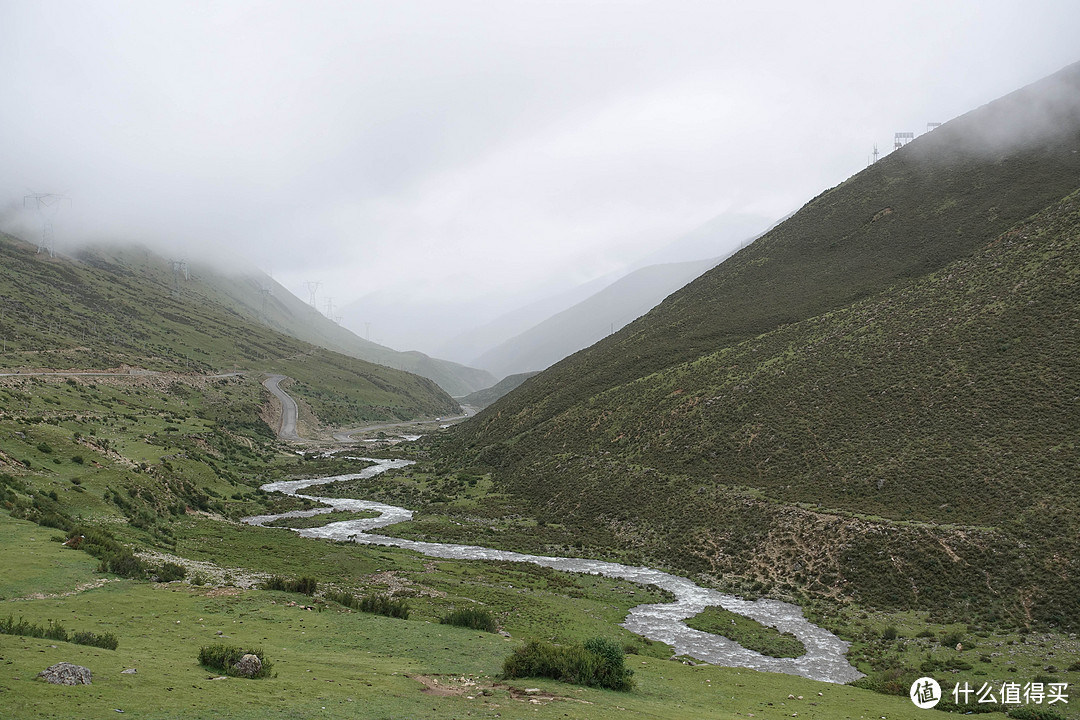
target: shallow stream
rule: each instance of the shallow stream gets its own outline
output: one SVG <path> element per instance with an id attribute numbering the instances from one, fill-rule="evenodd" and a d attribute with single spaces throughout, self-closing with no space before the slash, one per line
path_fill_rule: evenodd
<path id="1" fill-rule="evenodd" d="M 646 638 L 671 645 L 676 653 L 717 665 L 791 674 L 825 682 L 845 683 L 863 676 L 846 660 L 847 643 L 829 632 L 810 623 L 797 605 L 766 599 L 750 601 L 699 586 L 687 579 L 654 569 L 587 559 L 540 556 L 467 545 L 423 542 L 375 534 L 368 531 L 411 519 L 412 511 L 391 505 L 356 499 L 330 498 L 299 493 L 304 489 L 324 484 L 372 477 L 387 470 L 407 466 L 411 461 L 364 459 L 376 464 L 358 473 L 304 480 L 280 481 L 263 485 L 261 489 L 313 500 L 329 507 L 244 518 L 245 523 L 262 526 L 282 517 L 307 517 L 339 510 L 368 510 L 381 512 L 379 517 L 336 522 L 321 527 L 292 530 L 303 536 L 403 548 L 437 558 L 525 562 L 568 572 L 595 574 L 646 585 L 655 585 L 672 593 L 676 598 L 673 602 L 641 605 L 632 608 L 622 627 Z M 806 654 L 798 658 L 772 658 L 747 649 L 724 637 L 688 628 L 683 621 L 714 605 L 795 635 L 806 647 Z"/>

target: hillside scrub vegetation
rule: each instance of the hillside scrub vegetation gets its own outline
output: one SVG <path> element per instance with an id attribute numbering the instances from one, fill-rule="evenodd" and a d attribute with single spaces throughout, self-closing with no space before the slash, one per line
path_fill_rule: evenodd
<path id="1" fill-rule="evenodd" d="M 802 592 L 895 609 L 919 608 L 980 622 L 1079 629 L 1080 604 L 1067 579 L 1079 573 L 1080 488 L 1076 484 L 1080 430 L 1077 301 L 1080 296 L 1080 197 L 1075 193 L 1080 170 L 1079 64 L 938 128 L 808 203 L 800 212 L 615 335 L 538 375 L 465 424 L 435 450 L 441 463 L 490 470 L 495 489 L 539 523 L 559 522 L 566 542 L 597 549 L 635 547 L 641 561 L 758 587 L 789 597 Z"/>

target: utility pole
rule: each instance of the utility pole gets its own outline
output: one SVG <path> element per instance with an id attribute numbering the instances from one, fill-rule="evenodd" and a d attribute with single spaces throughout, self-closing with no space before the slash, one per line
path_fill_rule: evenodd
<path id="1" fill-rule="evenodd" d="M 35 207 L 42 221 L 42 237 L 38 244 L 38 253 L 47 252 L 50 257 L 55 257 L 55 251 L 53 221 L 60 209 L 64 207 L 70 207 L 71 199 L 65 195 L 50 193 L 30 193 L 24 197 L 24 207 Z"/>

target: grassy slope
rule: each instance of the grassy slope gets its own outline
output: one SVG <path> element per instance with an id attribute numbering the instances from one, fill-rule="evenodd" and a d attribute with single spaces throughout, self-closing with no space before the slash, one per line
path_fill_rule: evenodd
<path id="1" fill-rule="evenodd" d="M 470 424 L 465 439 L 468 444 L 489 444 L 506 440 L 607 389 L 769 331 L 781 325 L 813 317 L 880 292 L 897 281 L 926 274 L 977 250 L 992 238 L 1076 189 L 1080 164 L 1080 111 L 1075 98 L 1080 96 L 1080 63 L 944 125 L 811 201 L 795 215 L 616 334 L 560 362 Z"/>
<path id="2" fill-rule="evenodd" d="M 244 370 L 278 371 L 294 377 L 305 385 L 298 391 L 323 421 L 332 423 L 446 414 L 455 410 L 457 405 L 429 379 L 375 365 L 313 346 L 255 323 L 218 301 L 218 291 L 195 280 L 182 282 L 179 297 L 174 297 L 172 272 L 167 263 L 146 251 L 86 251 L 78 261 L 35 255 L 34 248 L 7 235 L 0 237 L 0 289 L 4 311 L 0 329 L 7 341 L 7 352 L 0 356 L 0 368 L 110 368 L 127 365 L 162 371 L 205 373 Z"/>
<path id="3" fill-rule="evenodd" d="M 480 408 L 484 408 L 490 405 L 538 373 L 536 372 L 527 372 L 507 376 L 492 386 L 472 393 L 460 399 L 462 404 Z"/>
<path id="4" fill-rule="evenodd" d="M 330 713 L 337 717 L 391 718 L 528 717 L 616 718 L 625 716 L 732 718 L 751 712 L 760 718 L 790 717 L 792 712 L 816 712 L 824 716 L 920 717 L 908 700 L 790 677 L 713 667 L 689 667 L 647 655 L 628 656 L 639 688 L 629 694 L 587 689 L 541 680 L 517 681 L 512 686 L 542 688 L 542 699 L 535 704 L 492 681 L 516 641 L 434 623 L 436 605 L 407 621 L 344 611 L 330 604 L 320 613 L 287 606 L 289 600 L 310 601 L 302 596 L 274 592 L 118 581 L 74 595 L 36 600 L 6 600 L 0 610 L 38 623 L 58 618 L 70 629 L 117 633 L 121 643 L 117 651 L 0 635 L 0 685 L 6 717 L 115 718 L 116 710 L 161 718 L 295 718 Z M 298 539 L 309 548 L 323 546 L 355 559 L 358 570 L 415 566 L 419 578 L 434 576 L 436 588 L 469 592 L 472 583 L 454 585 L 453 576 L 487 573 L 493 587 L 502 587 L 507 600 L 522 606 L 547 596 L 554 609 L 544 622 L 561 621 L 587 632 L 602 627 L 590 614 L 613 600 L 626 607 L 608 580 L 580 577 L 585 596 L 594 595 L 601 601 L 571 600 L 481 563 L 441 563 L 435 572 L 421 568 L 422 561 L 405 553 L 334 545 Z M 218 642 L 262 648 L 275 665 L 276 677 L 257 681 L 215 679 L 195 662 L 199 646 Z M 44 529 L 0 515 L 0 531 L 12 552 L 34 553 L 42 570 L 81 554 L 41 538 Z M 91 687 L 63 688 L 33 680 L 38 671 L 60 660 L 88 666 L 95 676 Z M 415 676 L 426 676 L 463 692 L 443 696 L 428 694 Z M 5 575 L 0 581 L 0 595 L 18 596 L 22 585 Z M 265 540 L 285 533 L 249 528 Z M 72 582 L 88 575 L 84 568 L 68 576 Z M 137 668 L 136 675 L 120 675 L 124 668 Z M 806 700 L 788 700 L 788 694 L 803 695 Z M 510 622 L 514 635 L 525 632 Z M 479 685 L 462 686 L 461 677 Z M 371 581 L 360 577 L 352 585 Z"/>
<path id="5" fill-rule="evenodd" d="M 193 265 L 192 272 L 204 289 L 215 293 L 215 299 L 238 312 L 247 319 L 321 347 L 366 361 L 416 374 L 434 381 L 449 394 L 458 396 L 490 386 L 496 379 L 486 371 L 431 357 L 416 351 L 400 352 L 363 339 L 327 318 L 265 275 L 229 275 L 204 265 Z"/>
<path id="6" fill-rule="evenodd" d="M 284 474 L 341 472 L 341 468 L 278 453 L 244 422 L 257 411 L 260 386 L 244 378 L 146 377 L 142 378 L 8 378 L 0 381 L 0 440 L 5 466 L 27 489 L 56 493 L 58 507 L 111 529 L 121 539 L 141 548 L 175 554 L 185 563 L 206 562 L 235 582 L 268 574 L 315 575 L 321 583 L 355 593 L 394 591 L 408 598 L 414 614 L 408 622 L 354 613 L 301 596 L 224 586 L 160 585 L 97 573 L 95 561 L 54 541 L 59 532 L 0 514 L 0 532 L 6 560 L 0 560 L 0 613 L 38 622 L 58 619 L 70 630 L 116 633 L 122 643 L 117 651 L 0 635 L 0 694 L 7 717 L 114 718 L 117 709 L 155 717 L 306 717 L 327 710 L 346 717 L 616 717 L 630 713 L 658 717 L 790 717 L 790 712 L 917 717 L 907 700 L 787 677 L 669 662 L 667 646 L 647 643 L 616 626 L 630 606 L 658 599 L 646 589 L 592 576 L 571 576 L 528 566 L 431 560 L 398 550 L 307 540 L 288 532 L 229 523 L 201 514 L 174 514 L 175 503 L 205 503 L 206 510 L 226 516 L 262 512 L 279 501 L 257 496 L 252 486 Z M 638 689 L 628 694 L 581 689 L 546 681 L 524 681 L 517 687 L 539 687 L 561 699 L 534 704 L 491 681 L 514 644 L 530 637 L 574 641 L 599 634 L 632 644 Z M 221 641 L 264 647 L 279 676 L 265 681 L 215 680 L 194 662 L 199 646 Z M 478 606 L 491 610 L 514 640 L 437 625 L 434 621 L 451 608 Z M 90 666 L 96 680 L 91 688 L 57 688 L 32 679 L 39 670 L 61 660 Z M 487 688 L 492 695 L 475 695 L 475 685 L 447 697 L 429 695 L 412 675 L 436 677 L 442 685 L 460 686 L 463 675 Z M 321 613 L 288 606 L 289 601 L 326 607 Z M 87 583 L 107 584 L 68 595 Z M 788 701 L 788 693 L 806 696 L 806 701 Z M 51 502 L 39 494 L 35 500 L 47 509 Z M 120 675 L 121 669 L 134 667 L 137 675 Z M 30 598 L 37 591 L 57 597 Z"/>
<path id="7" fill-rule="evenodd" d="M 1075 101 L 1080 65 L 947 125 L 809 203 L 800 213 L 618 335 L 543 373 L 462 427 L 448 455 L 496 468 L 496 479 L 536 518 L 572 526 L 572 535 L 590 545 L 615 528 L 656 562 L 717 577 L 745 578 L 756 587 L 795 587 L 890 607 L 922 607 L 980 619 L 1076 625 L 1080 610 L 1069 588 L 1077 572 L 1076 406 L 1077 200 L 1075 195 L 988 245 L 999 234 L 1074 190 L 1080 176 L 1080 114 Z M 1063 83 L 1074 92 L 1048 112 L 1045 91 Z M 1016 141 L 1029 110 L 1047 122 Z M 1008 125 L 1014 132 L 1009 142 L 991 136 Z"/>

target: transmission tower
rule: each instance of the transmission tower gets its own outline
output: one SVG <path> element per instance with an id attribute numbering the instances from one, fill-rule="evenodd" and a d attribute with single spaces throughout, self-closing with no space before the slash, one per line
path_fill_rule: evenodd
<path id="1" fill-rule="evenodd" d="M 312 308 L 316 308 L 316 292 L 321 282 L 315 281 L 306 281 L 305 285 L 309 292 L 309 303 Z"/>
<path id="2" fill-rule="evenodd" d="M 268 326 L 270 324 L 267 310 L 268 304 L 268 299 L 271 294 L 271 287 L 267 286 L 263 287 L 260 283 L 259 290 L 261 297 L 261 312 L 263 323 Z"/>
<path id="3" fill-rule="evenodd" d="M 329 297 L 326 302 L 326 311 L 325 316 L 333 322 L 334 317 L 333 308 L 333 303 L 334 297 Z"/>
<path id="4" fill-rule="evenodd" d="M 42 221 L 42 237 L 38 244 L 37 253 L 48 252 L 50 257 L 55 257 L 53 220 L 61 208 L 70 207 L 71 199 L 65 195 L 50 193 L 30 193 L 24 197 L 24 207 L 35 207 Z"/>
<path id="5" fill-rule="evenodd" d="M 171 260 L 171 264 L 173 275 L 173 284 L 172 295 L 174 299 L 179 299 L 181 294 L 180 289 L 180 280 L 182 276 L 185 281 L 190 280 L 190 273 L 188 264 L 186 259 Z"/>

